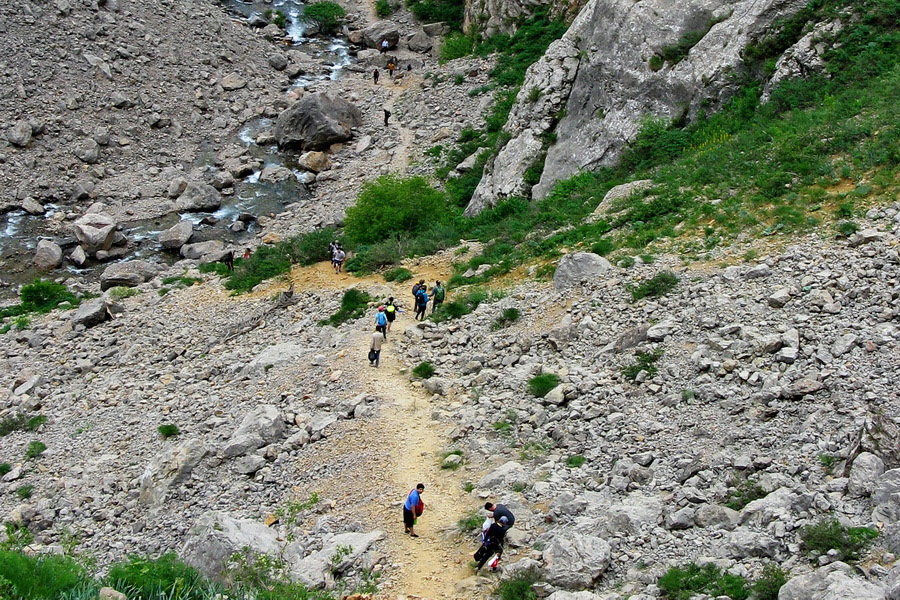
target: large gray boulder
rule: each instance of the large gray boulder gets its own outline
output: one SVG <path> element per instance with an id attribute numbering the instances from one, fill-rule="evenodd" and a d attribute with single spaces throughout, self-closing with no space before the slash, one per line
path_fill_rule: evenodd
<path id="1" fill-rule="evenodd" d="M 358 108 L 340 97 L 324 93 L 315 93 L 307 95 L 280 114 L 276 122 L 275 133 L 279 146 L 290 148 L 295 147 L 304 150 L 319 150 L 328 148 L 332 144 L 346 141 L 352 138 L 352 129 L 362 124 L 362 114 Z"/>
<path id="2" fill-rule="evenodd" d="M 33 259 L 33 263 L 39 270 L 51 270 L 56 268 L 62 263 L 62 250 L 59 245 L 49 240 L 40 240 L 37 245 L 36 251 Z"/>
<path id="3" fill-rule="evenodd" d="M 341 573 L 359 561 L 363 554 L 377 541 L 384 537 L 383 532 L 376 530 L 365 533 L 359 533 L 353 532 L 334 535 L 325 542 L 321 550 L 312 553 L 293 564 L 291 568 L 291 579 L 297 581 L 313 589 L 323 588 L 331 577 L 336 573 Z M 343 555 L 340 562 L 333 563 L 333 558 L 336 554 L 339 547 L 350 548 L 349 552 Z"/>
<path id="4" fill-rule="evenodd" d="M 188 243 L 193 234 L 193 223 L 188 220 L 183 220 L 170 228 L 159 233 L 159 241 L 163 248 L 168 249 L 178 249 Z"/>
<path id="5" fill-rule="evenodd" d="M 98 298 L 82 302 L 76 310 L 71 319 L 72 325 L 75 326 L 82 325 L 87 328 L 95 326 L 109 319 L 111 315 L 108 310 L 107 305 L 103 298 Z"/>
<path id="6" fill-rule="evenodd" d="M 879 478 L 883 475 L 885 470 L 883 461 L 877 456 L 868 452 L 862 452 L 854 459 L 849 476 L 848 489 L 848 494 L 853 497 L 862 497 L 871 494 L 875 488 Z"/>
<path id="7" fill-rule="evenodd" d="M 166 448 L 152 459 L 139 478 L 139 501 L 144 504 L 152 506 L 158 506 L 162 504 L 170 489 L 189 478 L 194 468 L 203 458 L 207 453 L 207 448 L 201 440 L 193 439 Z"/>
<path id="8" fill-rule="evenodd" d="M 279 367 L 288 364 L 295 363 L 303 359 L 309 352 L 309 348 L 288 342 L 265 347 L 254 359 L 249 362 L 243 370 L 245 374 L 261 374 L 274 367 Z"/>
<path id="9" fill-rule="evenodd" d="M 220 255 L 224 250 L 224 243 L 220 240 L 209 240 L 207 241 L 183 245 L 180 250 L 180 254 L 183 258 L 194 260 L 201 259 L 205 256 L 212 254 Z"/>
<path id="10" fill-rule="evenodd" d="M 221 576 L 230 558 L 237 553 L 249 552 L 255 555 L 259 554 L 280 557 L 283 545 L 278 541 L 277 531 L 259 522 L 243 519 L 236 519 L 224 513 L 214 512 L 203 516 L 191 529 L 179 554 L 187 564 L 197 569 L 206 576 L 215 579 Z"/>
<path id="11" fill-rule="evenodd" d="M 526 471 L 523 465 L 514 461 L 509 461 L 485 475 L 478 483 L 477 487 L 481 489 L 506 488 L 516 483 L 527 483 L 529 479 Z"/>
<path id="12" fill-rule="evenodd" d="M 419 31 L 407 37 L 407 45 L 411 51 L 424 53 L 430 51 L 434 44 L 433 39 L 423 31 Z"/>
<path id="13" fill-rule="evenodd" d="M 873 514 L 873 520 L 888 523 L 900 522 L 900 469 L 892 469 L 885 472 L 878 479 L 872 492 L 871 500 L 874 507 Z"/>
<path id="14" fill-rule="evenodd" d="M 578 533 L 574 531 L 559 531 L 543 552 L 543 560 L 545 564 L 544 574 L 547 581 L 561 588 L 574 589 L 582 589 L 592 586 L 609 565 L 611 557 L 610 545 L 600 537 Z"/>
<path id="15" fill-rule="evenodd" d="M 147 281 L 156 275 L 157 271 L 157 267 L 147 261 L 139 260 L 132 260 L 109 265 L 100 276 L 101 290 L 105 291 L 115 286 L 133 287 L 137 286 Z"/>
<path id="16" fill-rule="evenodd" d="M 597 254 L 582 252 L 568 254 L 562 258 L 554 274 L 553 280 L 555 290 L 562 290 L 576 286 L 586 281 L 593 280 L 607 273 L 612 267 L 609 261 Z"/>
<path id="17" fill-rule="evenodd" d="M 879 586 L 869 582 L 856 575 L 853 568 L 842 562 L 834 562 L 805 575 L 795 577 L 782 586 L 778 595 L 778 600 L 886 600 L 885 591 Z"/>
<path id="18" fill-rule="evenodd" d="M 86 252 L 93 253 L 99 250 L 109 250 L 113 243 L 117 229 L 117 221 L 109 215 L 96 213 L 88 213 L 78 218 L 71 227 L 72 232 Z"/>
<path id="19" fill-rule="evenodd" d="M 273 405 L 260 405 L 246 415 L 239 426 L 226 443 L 223 449 L 223 454 L 226 458 L 244 455 L 266 445 L 281 439 L 284 433 L 284 423 L 281 412 Z"/>
<path id="20" fill-rule="evenodd" d="M 197 182 L 189 182 L 182 193 L 178 197 L 175 203 L 175 209 L 178 211 L 210 211 L 218 209 L 221 205 L 222 199 L 218 191 L 212 186 L 208 184 Z"/>
<path id="21" fill-rule="evenodd" d="M 399 30 L 397 24 L 390 21 L 383 20 L 375 23 L 366 28 L 362 31 L 361 40 L 367 47 L 381 50 L 381 42 L 386 39 L 389 43 L 389 49 L 395 48 L 399 41 Z"/>

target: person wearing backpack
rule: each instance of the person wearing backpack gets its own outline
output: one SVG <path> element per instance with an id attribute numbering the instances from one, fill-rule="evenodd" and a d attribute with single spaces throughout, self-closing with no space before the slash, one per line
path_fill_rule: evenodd
<path id="1" fill-rule="evenodd" d="M 372 336 L 372 340 L 368 356 L 369 361 L 371 366 L 378 368 L 380 361 L 380 356 L 382 344 L 385 339 L 384 334 L 380 331 L 376 330 Z"/>
<path id="2" fill-rule="evenodd" d="M 415 319 L 418 320 L 424 321 L 429 299 L 425 285 L 423 283 L 416 293 L 416 308 Z M 420 315 L 422 319 L 419 319 Z"/>
<path id="3" fill-rule="evenodd" d="M 385 309 L 385 306 L 379 306 L 375 318 L 375 328 L 376 332 L 381 332 L 386 339 L 388 320 Z"/>
<path id="4" fill-rule="evenodd" d="M 391 325 L 396 318 L 397 314 L 401 310 L 396 305 L 393 297 L 389 297 L 385 305 L 385 313 L 387 320 L 387 332 L 390 332 L 391 328 Z"/>
<path id="5" fill-rule="evenodd" d="M 419 289 L 425 286 L 425 280 L 423 279 L 417 283 L 412 286 L 412 293 L 414 301 L 416 300 Z"/>
<path id="6" fill-rule="evenodd" d="M 406 533 L 415 538 L 420 537 L 415 533 L 414 528 L 417 518 L 422 515 L 424 508 L 424 503 L 420 497 L 425 488 L 424 483 L 418 483 L 415 489 L 410 491 L 403 506 L 403 519 Z"/>
<path id="7" fill-rule="evenodd" d="M 504 516 L 494 520 L 494 522 L 485 533 L 485 538 L 482 545 L 475 554 L 474 558 L 477 562 L 476 573 L 480 570 L 489 559 L 496 555 L 496 559 L 491 561 L 491 571 L 496 571 L 498 564 L 503 552 L 503 545 L 507 529 L 508 518 Z"/>
<path id="8" fill-rule="evenodd" d="M 444 301 L 446 292 L 440 281 L 438 279 L 432 289 L 432 315 L 435 311 Z"/>

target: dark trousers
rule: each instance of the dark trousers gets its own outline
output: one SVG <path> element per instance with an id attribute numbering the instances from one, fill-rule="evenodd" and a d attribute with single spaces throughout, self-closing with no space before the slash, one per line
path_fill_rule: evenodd
<path id="1" fill-rule="evenodd" d="M 432 303 L 432 315 L 436 311 L 438 307 L 442 304 L 443 300 L 438 300 L 434 299 Z"/>
<path id="2" fill-rule="evenodd" d="M 416 304 L 415 320 L 420 320 L 424 321 L 425 316 L 427 307 L 427 305 Z M 421 316 L 421 319 L 418 317 Z"/>
<path id="3" fill-rule="evenodd" d="M 380 356 L 381 350 L 375 350 L 374 353 L 375 353 L 375 357 L 374 361 L 370 361 L 370 364 L 374 364 L 375 367 L 378 367 L 380 362 Z"/>
<path id="4" fill-rule="evenodd" d="M 476 570 L 478 570 L 496 553 L 498 557 L 502 555 L 503 548 L 501 544 L 490 543 L 492 544 L 485 544 L 479 551 L 480 557 L 478 561 Z"/>

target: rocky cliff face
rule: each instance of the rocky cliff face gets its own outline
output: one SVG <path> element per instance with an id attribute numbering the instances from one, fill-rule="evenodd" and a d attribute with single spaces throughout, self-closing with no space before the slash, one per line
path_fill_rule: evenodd
<path id="1" fill-rule="evenodd" d="M 466 3 L 464 27 L 465 31 L 474 31 L 486 36 L 490 36 L 499 33 L 510 34 L 514 33 L 519 23 L 533 14 L 537 8 L 547 7 L 551 15 L 569 21 L 574 18 L 585 4 L 585 0 L 471 0 Z"/>
<path id="2" fill-rule="evenodd" d="M 734 75 L 744 68 L 740 51 L 766 33 L 776 20 L 793 15 L 806 3 L 801 0 L 689 0 L 675 5 L 665 0 L 593 0 L 586 5 L 563 38 L 552 44 L 544 57 L 530 68 L 506 127 L 513 138 L 487 167 L 466 213 L 474 214 L 505 196 L 528 193 L 528 185 L 521 181 L 525 170 L 546 158 L 539 183 L 530 190 L 534 198 L 544 197 L 555 182 L 583 170 L 614 164 L 627 143 L 639 132 L 642 120 L 648 116 L 667 118 L 694 117 L 701 107 L 717 108 L 737 90 Z M 651 58 L 658 62 L 663 47 L 676 44 L 687 34 L 706 32 L 681 62 L 651 66 Z M 549 132 L 555 132 L 556 143 L 548 145 Z"/>

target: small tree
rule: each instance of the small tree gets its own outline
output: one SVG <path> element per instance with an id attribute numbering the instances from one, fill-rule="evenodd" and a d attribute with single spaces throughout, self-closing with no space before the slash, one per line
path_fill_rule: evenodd
<path id="1" fill-rule="evenodd" d="M 339 22 L 346 14 L 345 10 L 339 5 L 333 2 L 327 0 L 309 4 L 304 10 L 303 16 L 304 20 L 314 23 L 322 33 L 332 33 L 337 29 Z"/>
<path id="2" fill-rule="evenodd" d="M 393 238 L 400 234 L 406 234 L 427 228 L 446 218 L 447 210 L 446 200 L 441 192 L 435 189 L 422 177 L 401 178 L 395 175 L 386 175 L 364 185 L 355 205 L 348 208 L 345 223 L 345 234 L 350 241 L 359 244 L 371 244 Z"/>

